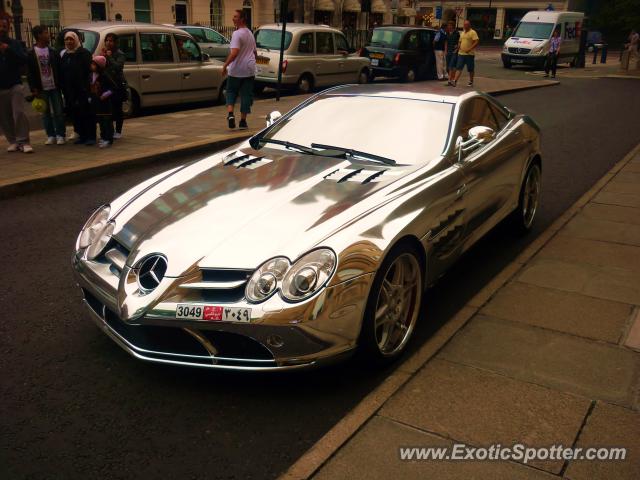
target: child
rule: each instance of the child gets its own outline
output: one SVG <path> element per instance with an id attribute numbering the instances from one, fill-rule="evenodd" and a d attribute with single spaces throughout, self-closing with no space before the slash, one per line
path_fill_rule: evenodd
<path id="1" fill-rule="evenodd" d="M 113 80 L 105 72 L 105 67 L 107 62 L 105 56 L 94 56 L 91 64 L 90 101 L 92 112 L 94 116 L 93 124 L 95 129 L 96 120 L 100 127 L 100 140 L 98 143 L 99 148 L 108 148 L 113 142 L 112 105 L 110 98 L 115 90 L 116 86 Z"/>

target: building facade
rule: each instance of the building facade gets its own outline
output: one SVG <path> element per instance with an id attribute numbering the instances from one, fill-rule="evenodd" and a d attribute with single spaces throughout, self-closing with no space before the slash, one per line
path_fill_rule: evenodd
<path id="1" fill-rule="evenodd" d="M 437 25 L 444 21 L 455 19 L 461 25 L 461 19 L 470 19 L 474 27 L 484 39 L 490 38 L 501 39 L 506 30 L 515 26 L 524 13 L 531 10 L 546 9 L 583 11 L 585 0 L 510 0 L 496 1 L 478 0 L 456 1 L 401 0 L 288 0 L 287 20 L 296 22 L 326 24 L 347 30 L 364 30 L 377 25 L 394 23 L 403 24 Z M 112 0 L 98 1 L 76 0 L 22 0 L 23 17 L 32 24 L 67 25 L 83 21 L 100 20 L 113 21 L 117 20 L 146 22 L 162 24 L 198 24 L 218 26 L 231 26 L 233 13 L 237 9 L 242 9 L 247 13 L 251 27 L 272 23 L 279 18 L 280 0 Z M 11 0 L 0 0 L 5 11 L 11 13 Z"/>

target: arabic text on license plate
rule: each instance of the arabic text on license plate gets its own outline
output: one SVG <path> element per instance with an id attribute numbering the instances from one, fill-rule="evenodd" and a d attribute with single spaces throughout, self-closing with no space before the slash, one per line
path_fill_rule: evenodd
<path id="1" fill-rule="evenodd" d="M 269 58 L 265 57 L 258 57 L 256 61 L 257 64 L 269 64 Z"/>
<path id="2" fill-rule="evenodd" d="M 520 59 L 512 59 L 511 62 L 514 63 L 520 64 L 524 63 L 524 60 Z"/>
<path id="3" fill-rule="evenodd" d="M 376 66 L 380 65 L 379 64 L 379 60 L 375 58 L 372 58 L 371 61 L 371 65 Z"/>
<path id="4" fill-rule="evenodd" d="M 176 319 L 202 320 L 209 321 L 242 322 L 249 323 L 251 319 L 251 308 L 232 307 L 208 305 L 178 304 L 176 310 Z"/>

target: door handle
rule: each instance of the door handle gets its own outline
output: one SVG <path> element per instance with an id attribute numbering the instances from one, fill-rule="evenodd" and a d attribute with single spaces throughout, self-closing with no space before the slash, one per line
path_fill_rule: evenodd
<path id="1" fill-rule="evenodd" d="M 144 74 L 142 75 L 141 75 L 144 80 L 145 78 L 145 80 L 150 78 L 152 76 L 148 74 Z"/>
<path id="2" fill-rule="evenodd" d="M 456 193 L 457 196 L 460 197 L 464 195 L 468 190 L 468 188 L 466 184 L 462 184 L 458 189 Z"/>

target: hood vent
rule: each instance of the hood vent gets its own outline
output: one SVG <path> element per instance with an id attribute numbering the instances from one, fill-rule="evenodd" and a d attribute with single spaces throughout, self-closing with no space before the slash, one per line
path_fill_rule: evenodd
<path id="1" fill-rule="evenodd" d="M 227 156 L 223 161 L 224 166 L 234 166 L 237 168 L 243 168 L 254 169 L 272 162 L 273 160 L 268 159 L 264 157 L 252 156 L 254 155 L 246 154 L 237 155 L 238 152 L 234 152 L 233 154 Z"/>
<path id="2" fill-rule="evenodd" d="M 333 171 L 324 177 L 325 180 L 334 181 L 338 183 L 349 181 L 364 184 L 377 181 L 389 169 L 373 170 L 369 170 L 361 168 L 356 169 L 338 169 Z"/>

